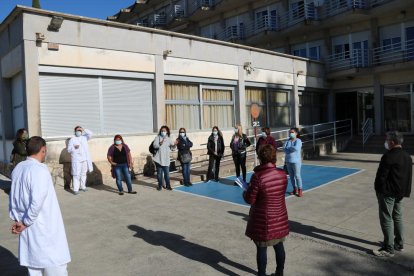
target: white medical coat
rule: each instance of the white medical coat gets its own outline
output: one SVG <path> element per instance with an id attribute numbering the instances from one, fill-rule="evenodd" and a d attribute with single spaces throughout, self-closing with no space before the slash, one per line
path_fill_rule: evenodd
<path id="1" fill-rule="evenodd" d="M 68 264 L 71 260 L 63 220 L 50 173 L 46 165 L 28 156 L 27 160 L 20 163 L 15 167 L 12 173 L 12 183 L 9 198 L 9 215 L 12 220 L 22 222 L 28 227 L 19 235 L 19 257 L 20 265 L 28 267 L 39 268 L 53 267 Z"/>
<path id="2" fill-rule="evenodd" d="M 71 161 L 72 167 L 71 171 L 72 175 L 78 175 L 81 170 L 80 169 L 81 164 L 79 163 L 86 161 L 88 166 L 88 171 L 91 172 L 93 171 L 93 167 L 91 158 L 88 145 L 88 140 L 92 138 L 92 133 L 90 130 L 84 129 L 84 134 L 79 137 L 73 136 L 69 141 L 67 149 L 71 156 Z M 79 145 L 78 149 L 75 148 L 75 145 Z"/>

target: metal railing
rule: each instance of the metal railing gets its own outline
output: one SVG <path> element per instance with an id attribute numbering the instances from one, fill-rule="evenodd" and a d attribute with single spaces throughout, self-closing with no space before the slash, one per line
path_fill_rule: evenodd
<path id="1" fill-rule="evenodd" d="M 368 48 L 364 50 L 360 49 L 355 49 L 351 51 L 346 51 L 338 53 L 328 56 L 328 66 L 330 71 L 334 71 L 343 70 L 354 68 L 362 68 L 370 66 L 370 61 Z"/>
<path id="2" fill-rule="evenodd" d="M 407 42 L 403 43 L 399 42 L 379 47 L 373 49 L 373 65 L 379 65 L 392 63 L 399 62 L 410 61 L 414 60 L 414 39 L 406 41 Z"/>
<path id="3" fill-rule="evenodd" d="M 363 151 L 365 148 L 365 144 L 369 138 L 373 135 L 374 131 L 373 130 L 373 122 L 372 118 L 367 118 L 363 125 L 361 129 L 362 131 L 362 141 Z"/>
<path id="4" fill-rule="evenodd" d="M 187 15 L 185 11 L 184 6 L 180 5 L 172 5 L 171 8 L 168 13 L 167 24 L 169 24 L 176 20 L 180 20 L 187 17 Z"/>
<path id="5" fill-rule="evenodd" d="M 223 1 L 221 0 L 195 0 L 190 4 L 189 9 L 189 14 L 191 15 L 200 10 L 203 11 L 211 10 L 212 9 L 218 4 Z"/>
<path id="6" fill-rule="evenodd" d="M 316 20 L 320 20 L 320 16 L 317 8 L 313 2 L 309 3 L 308 3 L 300 5 L 294 8 L 290 8 L 287 12 L 283 13 L 281 13 L 280 20 L 280 29 L 284 29 L 295 25 L 304 22 L 308 22 Z"/>
<path id="7" fill-rule="evenodd" d="M 329 17 L 334 16 L 338 14 L 343 13 L 349 10 L 360 9 L 366 9 L 368 8 L 367 1 L 365 0 L 332 0 L 326 2 L 326 12 L 325 10 L 326 16 L 324 17 Z"/>
<path id="8" fill-rule="evenodd" d="M 394 1 L 395 0 L 370 0 L 370 7 L 372 8 L 386 4 L 386 3 Z"/>

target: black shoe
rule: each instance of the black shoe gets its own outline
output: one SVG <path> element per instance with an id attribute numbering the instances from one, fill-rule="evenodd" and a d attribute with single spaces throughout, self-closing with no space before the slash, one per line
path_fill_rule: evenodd
<path id="1" fill-rule="evenodd" d="M 219 182 L 219 179 L 218 178 L 213 181 L 218 182 Z"/>
<path id="2" fill-rule="evenodd" d="M 130 191 L 127 193 L 132 194 L 137 194 L 137 192 L 135 191 Z"/>
<path id="3" fill-rule="evenodd" d="M 377 249 L 372 251 L 372 252 L 375 256 L 380 257 L 392 257 L 394 256 L 394 252 L 391 252 L 384 248 L 381 248 Z"/>
<path id="4" fill-rule="evenodd" d="M 395 244 L 394 247 L 395 250 L 400 252 L 404 251 L 404 246 L 403 245 L 399 245 Z"/>
<path id="5" fill-rule="evenodd" d="M 121 195 L 124 195 L 124 192 L 120 192 L 117 194 Z"/>
<path id="6" fill-rule="evenodd" d="M 173 189 L 169 186 L 165 188 L 168 190 L 172 190 Z"/>
<path id="7" fill-rule="evenodd" d="M 161 187 L 164 189 L 166 189 L 166 186 L 164 185 Z"/>
<path id="8" fill-rule="evenodd" d="M 188 184 L 189 186 L 193 186 L 193 185 L 190 181 Z"/>
<path id="9" fill-rule="evenodd" d="M 161 191 L 162 188 L 161 187 L 157 187 L 157 191 Z"/>
<path id="10" fill-rule="evenodd" d="M 183 185 L 187 187 L 191 186 L 190 185 L 189 183 L 184 183 Z"/>

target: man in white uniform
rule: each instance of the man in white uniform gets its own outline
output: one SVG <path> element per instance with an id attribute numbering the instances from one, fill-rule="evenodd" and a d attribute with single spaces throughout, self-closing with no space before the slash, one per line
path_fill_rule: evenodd
<path id="1" fill-rule="evenodd" d="M 73 180 L 73 187 L 74 193 L 76 196 L 79 192 L 79 189 L 86 192 L 86 175 L 88 171 L 92 173 L 93 168 L 88 146 L 88 141 L 92 136 L 92 132 L 77 125 L 74 130 L 75 130 L 75 136 L 70 139 L 67 150 L 71 155 L 71 159 L 72 169 L 71 169 Z"/>
<path id="2" fill-rule="evenodd" d="M 44 139 L 35 135 L 27 143 L 27 152 L 29 157 L 24 161 L 18 164 L 13 171 L 11 178 L 12 179 L 11 190 L 9 197 L 9 215 L 11 219 L 15 221 L 12 225 L 11 230 L 13 234 L 20 234 L 19 239 L 19 259 L 20 265 L 28 268 L 29 275 L 33 276 L 42 275 L 47 276 L 51 275 L 55 276 L 68 275 L 67 270 L 67 265 L 71 260 L 62 217 L 52 180 L 50 173 L 44 162 L 46 155 L 46 143 Z"/>

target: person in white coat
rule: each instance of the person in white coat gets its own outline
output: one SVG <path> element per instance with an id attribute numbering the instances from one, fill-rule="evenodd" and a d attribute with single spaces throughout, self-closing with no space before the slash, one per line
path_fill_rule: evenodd
<path id="1" fill-rule="evenodd" d="M 15 168 L 12 173 L 11 178 L 12 183 L 9 198 L 9 216 L 14 222 L 11 227 L 12 234 L 19 234 L 19 259 L 20 265 L 28 268 L 29 275 L 48 275 L 59 276 L 68 275 L 67 270 L 67 265 L 71 260 L 70 254 L 63 221 L 59 205 L 50 173 L 47 166 L 44 163 L 46 155 L 46 143 L 44 139 L 35 135 L 27 143 L 27 152 L 29 157 L 24 161 L 20 162 Z"/>
<path id="2" fill-rule="evenodd" d="M 79 189 L 83 191 L 87 191 L 86 184 L 86 174 L 93 171 L 93 167 L 91 159 L 88 145 L 88 141 L 92 136 L 92 132 L 77 125 L 74 129 L 76 135 L 69 140 L 67 151 L 71 154 L 71 162 L 72 166 L 71 171 L 73 179 L 73 191 L 76 196 L 79 192 Z"/>

